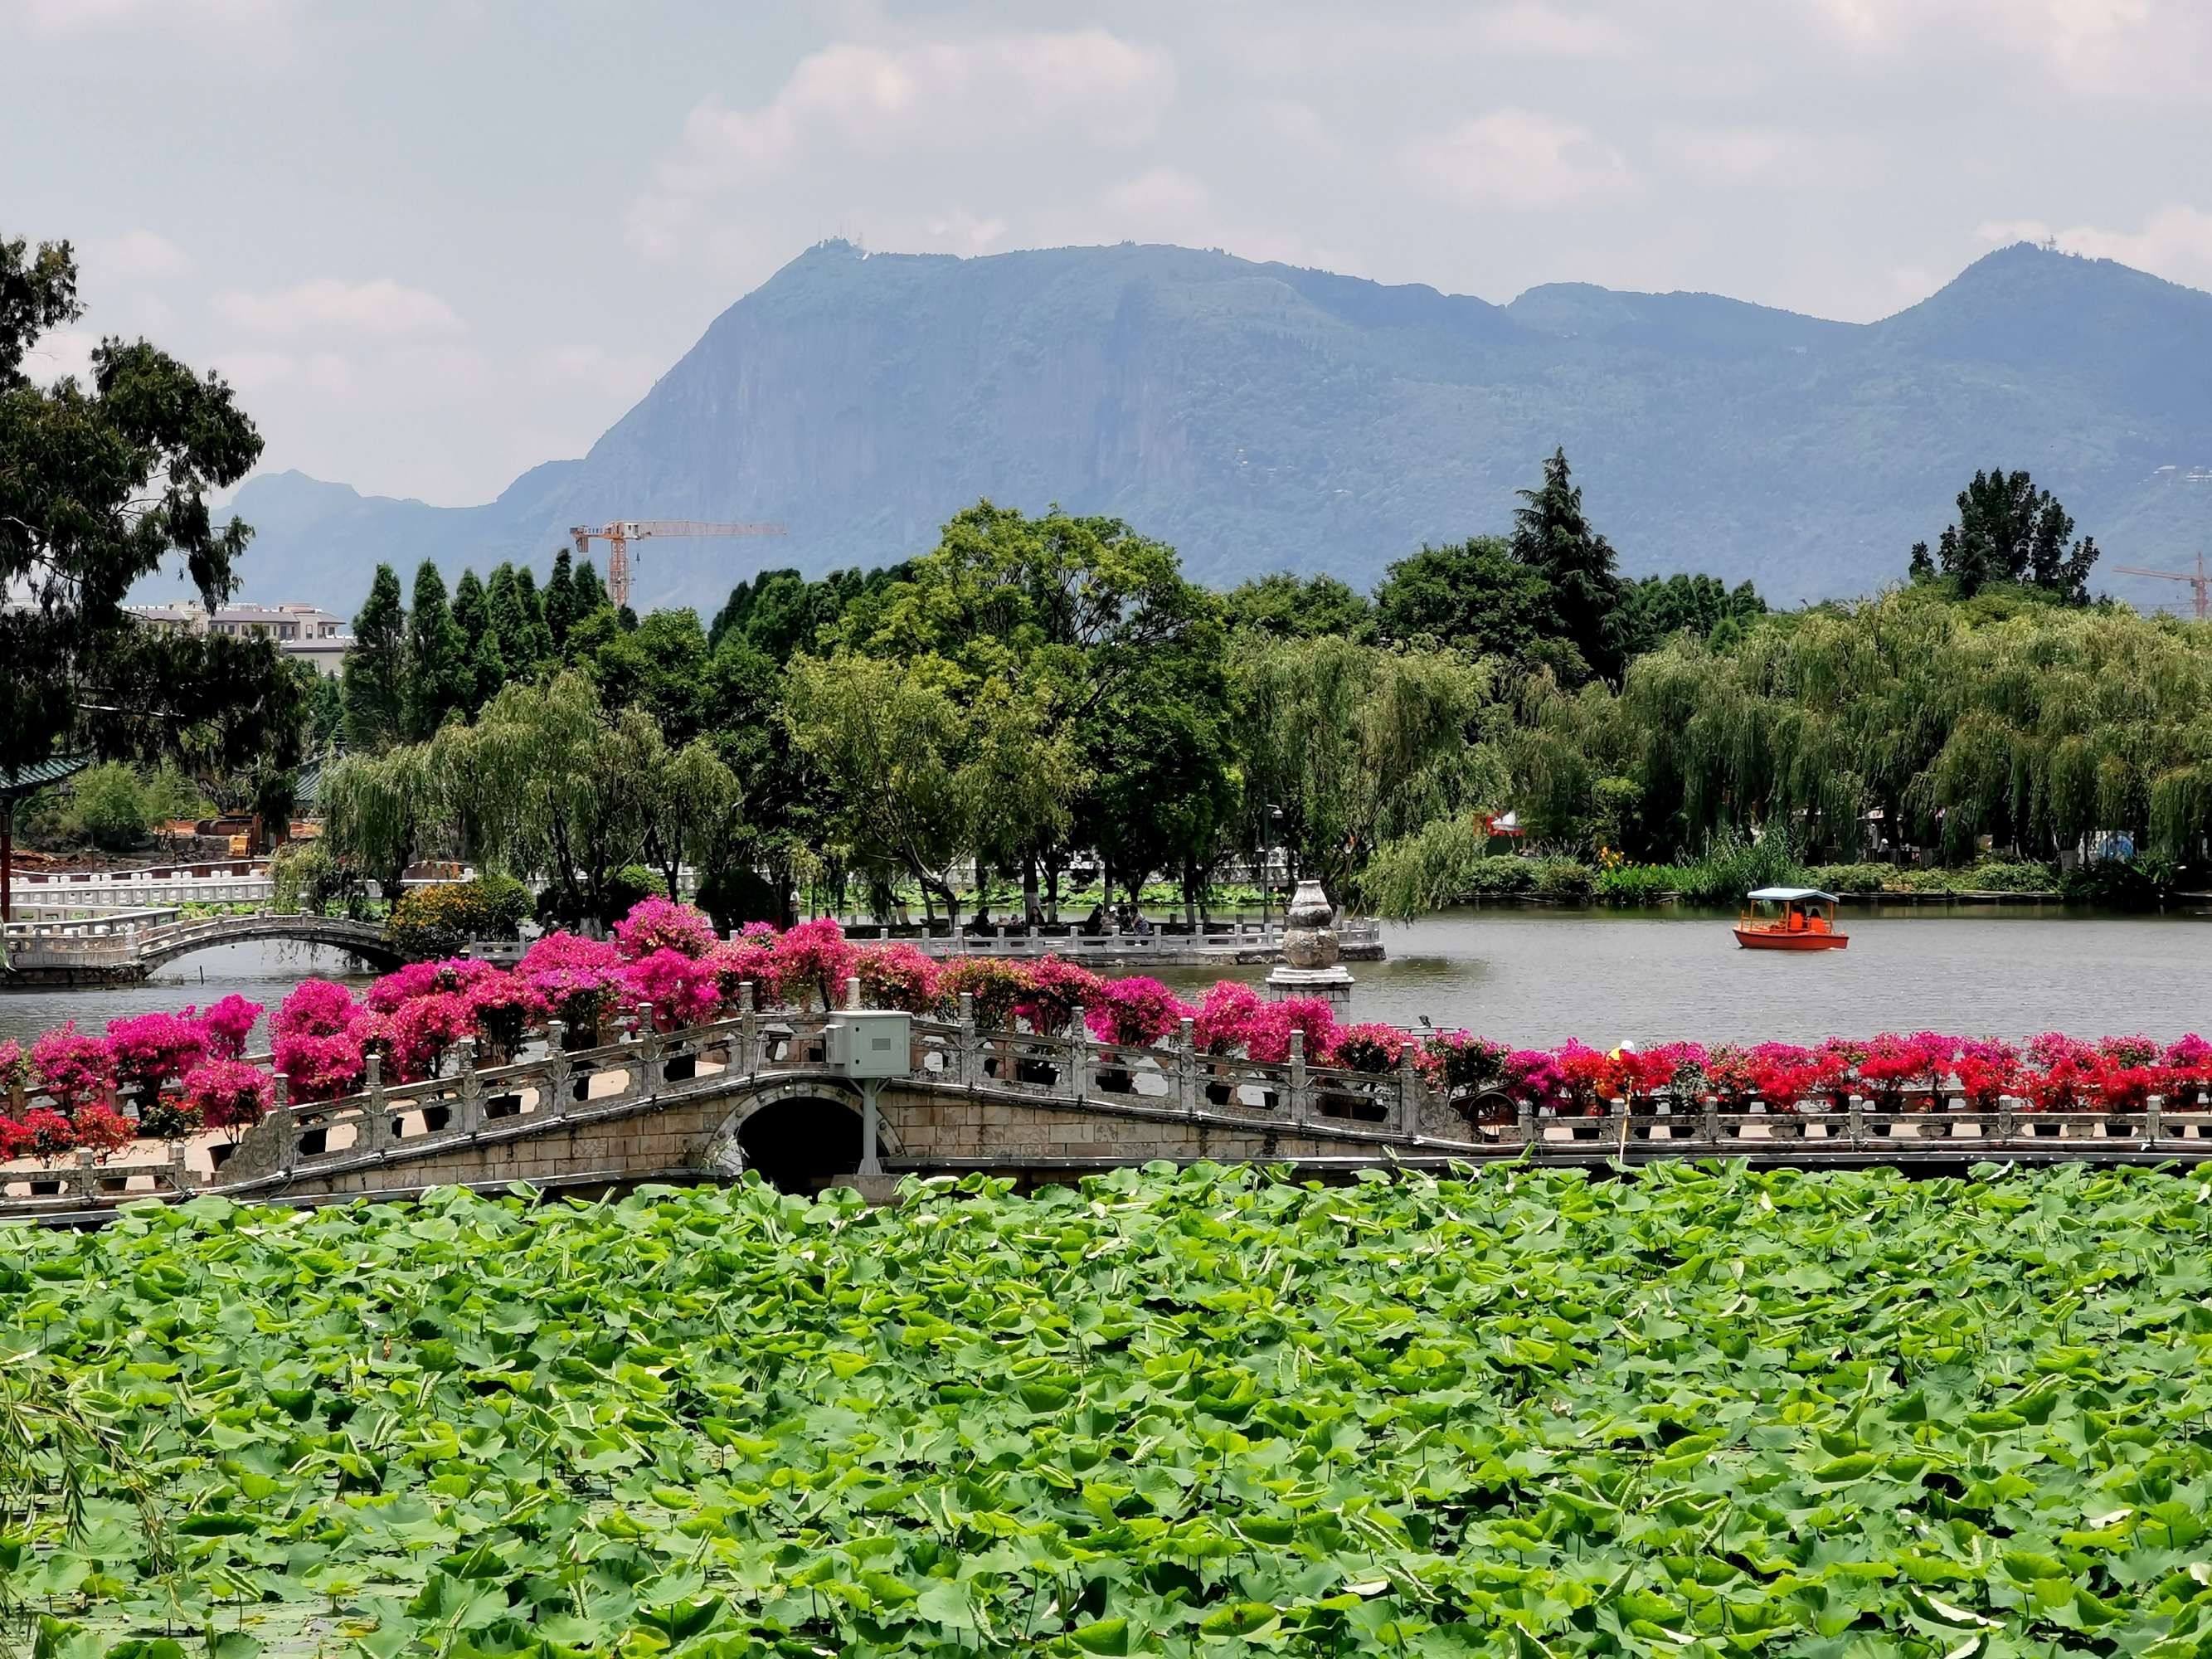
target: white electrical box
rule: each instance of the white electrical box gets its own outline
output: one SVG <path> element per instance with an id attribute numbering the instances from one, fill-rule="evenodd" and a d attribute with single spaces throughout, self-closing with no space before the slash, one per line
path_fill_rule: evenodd
<path id="1" fill-rule="evenodd" d="M 833 1016 L 825 1030 L 825 1059 L 830 1066 L 855 1079 L 878 1079 L 906 1077 L 910 1071 L 911 1017 L 902 1011 L 842 1011 Z"/>

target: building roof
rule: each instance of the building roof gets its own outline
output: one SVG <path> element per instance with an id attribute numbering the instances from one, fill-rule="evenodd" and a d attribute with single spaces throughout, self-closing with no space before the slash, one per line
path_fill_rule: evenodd
<path id="1" fill-rule="evenodd" d="M 90 754 L 70 757 L 51 757 L 30 764 L 14 773 L 0 769 L 0 799 L 16 799 L 70 777 L 94 763 Z"/>

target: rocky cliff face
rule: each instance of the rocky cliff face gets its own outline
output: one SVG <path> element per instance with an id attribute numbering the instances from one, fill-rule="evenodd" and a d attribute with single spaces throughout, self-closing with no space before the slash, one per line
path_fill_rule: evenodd
<path id="1" fill-rule="evenodd" d="M 288 474 L 248 485 L 238 510 L 261 528 L 247 578 L 257 597 L 305 598 L 350 611 L 374 562 L 547 561 L 572 523 L 626 517 L 782 520 L 789 541 L 652 543 L 636 578 L 640 602 L 717 605 L 735 580 L 769 562 L 810 569 L 887 562 L 927 549 L 944 517 L 976 498 L 1118 514 L 1179 546 L 1194 574 L 1223 583 L 1273 568 L 1328 569 L 1362 585 L 1419 543 L 1500 529 L 1540 458 L 1562 443 L 1632 574 L 1695 568 L 1758 582 L 1781 600 L 1862 592 L 1901 575 L 1909 544 L 1940 528 L 1951 496 L 1976 467 L 2029 465 L 2124 562 L 2156 562 L 2192 551 L 2212 487 L 2184 482 L 2212 461 L 2212 297 L 2113 265 L 2020 247 L 1990 255 L 1924 304 L 1871 326 L 1829 323 L 1705 295 L 1626 295 L 1574 284 L 1537 289 L 1509 307 L 1166 246 L 1062 249 L 977 258 L 873 255 L 834 242 L 811 250 L 732 307 L 586 458 L 533 468 L 492 504 L 456 510 L 371 498 Z"/>

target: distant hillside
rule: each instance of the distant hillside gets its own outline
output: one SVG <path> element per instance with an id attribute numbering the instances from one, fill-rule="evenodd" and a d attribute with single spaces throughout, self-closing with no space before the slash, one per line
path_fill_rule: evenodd
<path id="1" fill-rule="evenodd" d="M 1873 325 L 1839 325 L 1706 295 L 1620 293 L 1576 283 L 1536 288 L 1507 306 L 1163 246 L 1058 249 L 975 258 L 873 254 L 835 242 L 811 249 L 732 307 L 586 457 L 535 467 L 490 504 L 456 510 L 376 497 L 289 473 L 253 480 L 236 507 L 260 532 L 246 566 L 251 595 L 356 607 L 374 562 L 548 561 L 572 523 L 629 517 L 784 520 L 789 540 L 649 544 L 636 580 L 640 603 L 717 605 L 736 579 L 768 562 L 807 569 L 889 562 L 927 548 L 941 520 L 974 498 L 1118 514 L 1179 546 L 1192 573 L 1218 583 L 1272 569 L 1329 570 L 1362 586 L 1421 542 L 1500 529 L 1541 457 L 1563 444 L 1630 574 L 1704 568 L 1787 600 L 1863 592 L 1902 575 L 1908 547 L 1946 522 L 1950 498 L 1977 467 L 2027 467 L 2058 493 L 2117 563 L 2176 562 L 2201 544 L 2212 501 L 2212 297 L 2118 265 L 2019 246 L 1987 255 L 1929 300 Z M 2172 602 L 2161 584 L 2110 577 L 2104 586 L 2149 604 Z"/>

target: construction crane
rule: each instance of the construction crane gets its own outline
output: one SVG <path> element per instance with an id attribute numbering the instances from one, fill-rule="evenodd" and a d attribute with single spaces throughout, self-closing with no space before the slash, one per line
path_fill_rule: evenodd
<path id="1" fill-rule="evenodd" d="M 616 606 L 627 605 L 629 595 L 629 543 L 655 537 L 724 538 L 788 534 L 787 526 L 781 524 L 626 520 L 596 527 L 583 526 L 573 527 L 570 532 L 579 557 L 589 558 L 589 543 L 595 538 L 609 543 L 607 586 Z"/>
<path id="2" fill-rule="evenodd" d="M 2203 556 L 2201 550 L 2197 556 L 2195 573 L 2166 571 L 2136 567 L 2117 567 L 2114 573 L 2168 580 L 2188 583 L 2193 590 L 2196 620 L 2205 621 L 2212 611 L 2212 574 L 2208 574 Z"/>

